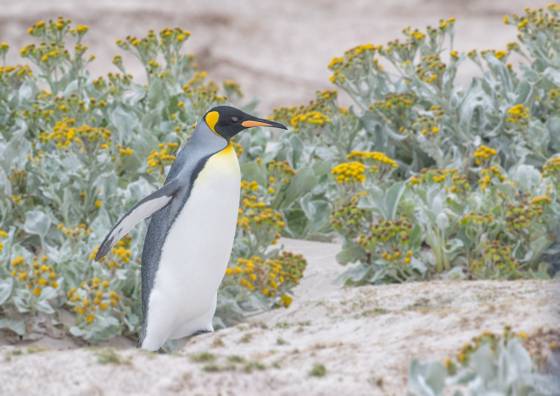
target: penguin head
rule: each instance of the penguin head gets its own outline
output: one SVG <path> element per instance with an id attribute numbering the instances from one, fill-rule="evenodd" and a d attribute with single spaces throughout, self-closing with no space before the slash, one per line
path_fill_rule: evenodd
<path id="1" fill-rule="evenodd" d="M 227 106 L 218 106 L 211 109 L 202 117 L 210 129 L 228 141 L 234 136 L 243 130 L 249 128 L 259 126 L 271 127 L 283 129 L 287 129 L 284 125 L 277 122 L 272 121 L 255 117 L 233 107 Z"/>

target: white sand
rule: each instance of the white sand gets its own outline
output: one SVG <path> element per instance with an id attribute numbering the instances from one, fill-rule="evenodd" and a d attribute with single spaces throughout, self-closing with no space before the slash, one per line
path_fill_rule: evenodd
<path id="1" fill-rule="evenodd" d="M 102 364 L 98 355 L 108 354 L 101 348 L 77 347 L 67 340 L 42 340 L 31 345 L 32 350 L 38 346 L 47 350 L 28 354 L 28 345 L 0 346 L 0 394 L 37 395 L 163 395 L 172 394 L 207 395 L 400 395 L 405 394 L 407 369 L 411 358 L 441 359 L 456 352 L 464 343 L 485 330 L 500 332 L 506 324 L 533 335 L 538 329 L 559 329 L 560 317 L 557 307 L 560 295 L 560 283 L 551 281 L 477 282 L 432 282 L 343 289 L 332 283 L 341 270 L 333 259 L 338 247 L 334 244 L 286 240 L 287 249 L 304 253 L 309 261 L 309 268 L 302 282 L 296 290 L 294 304 L 288 309 L 281 309 L 257 316 L 248 323 L 190 340 L 178 353 L 170 355 L 151 354 L 135 349 L 129 341 L 116 340 L 117 346 L 111 348 L 123 362 Z M 214 362 L 193 363 L 191 355 L 208 351 L 217 357 Z M 310 377 L 309 372 L 315 363 L 323 364 L 328 371 L 323 378 Z M 250 374 L 244 371 L 247 363 L 265 365 L 262 370 L 254 369 Z M 242 357 L 245 363 L 231 363 L 226 358 L 231 355 Z M 216 367 L 225 371 L 206 372 Z"/>

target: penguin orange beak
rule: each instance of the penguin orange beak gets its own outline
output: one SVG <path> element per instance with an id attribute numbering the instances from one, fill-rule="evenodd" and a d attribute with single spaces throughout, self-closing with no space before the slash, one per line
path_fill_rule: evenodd
<path id="1" fill-rule="evenodd" d="M 246 128 L 256 127 L 260 126 L 278 128 L 282 129 L 287 130 L 287 127 L 280 123 L 263 119 L 253 118 L 255 119 L 246 120 L 241 123 L 242 126 Z"/>

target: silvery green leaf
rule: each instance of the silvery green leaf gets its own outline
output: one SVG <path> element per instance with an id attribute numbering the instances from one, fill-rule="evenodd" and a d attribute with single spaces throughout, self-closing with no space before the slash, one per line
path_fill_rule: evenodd
<path id="1" fill-rule="evenodd" d="M 136 106 L 146 95 L 145 88 L 138 85 L 135 85 L 123 92 L 123 101 L 128 105 L 132 107 Z"/>
<path id="2" fill-rule="evenodd" d="M 522 164 L 514 168 L 510 171 L 510 175 L 511 179 L 515 181 L 521 188 L 527 192 L 531 193 L 541 184 L 542 180 L 541 174 L 535 167 L 531 165 Z"/>
<path id="3" fill-rule="evenodd" d="M 72 80 L 65 88 L 63 92 L 63 96 L 66 97 L 70 96 L 72 94 L 78 90 L 79 84 L 79 79 L 74 79 L 76 80 Z"/>
<path id="4" fill-rule="evenodd" d="M 396 216 L 397 210 L 404 191 L 406 187 L 405 183 L 401 182 L 397 182 L 390 187 L 385 193 L 384 202 L 384 210 L 386 219 L 394 219 Z"/>
<path id="5" fill-rule="evenodd" d="M 56 297 L 57 292 L 56 289 L 55 289 L 51 287 L 46 287 L 42 290 L 41 299 L 44 300 L 48 300 L 53 298 Z"/>
<path id="6" fill-rule="evenodd" d="M 138 127 L 138 122 L 137 118 L 133 116 L 131 112 L 125 110 L 119 106 L 114 109 L 110 115 L 111 121 L 117 130 L 118 132 L 118 141 L 121 142 L 125 140 L 125 136 L 132 135 L 134 128 Z"/>
<path id="7" fill-rule="evenodd" d="M 1 166 L 0 169 L 0 193 L 2 190 L 6 197 L 12 195 L 12 188 L 11 183 L 4 170 Z M 0 147 L 0 152 L 2 152 L 2 150 Z"/>
<path id="8" fill-rule="evenodd" d="M 341 283 L 344 284 L 349 281 L 354 282 L 359 282 L 366 278 L 368 274 L 372 272 L 372 270 L 370 266 L 359 263 L 351 266 L 345 271 L 337 277 L 337 283 Z"/>
<path id="9" fill-rule="evenodd" d="M 441 212 L 437 214 L 436 218 L 436 222 L 441 231 L 445 231 L 449 226 L 449 219 L 447 215 L 443 212 Z"/>
<path id="10" fill-rule="evenodd" d="M 243 179 L 250 181 L 255 181 L 261 185 L 267 185 L 267 178 L 266 169 L 262 166 L 255 162 L 248 162 L 246 163 L 242 163 L 240 167 L 241 168 L 241 172 Z"/>
<path id="11" fill-rule="evenodd" d="M 0 154 L 0 164 L 3 168 L 6 173 L 9 173 L 12 167 L 16 164 L 18 168 L 21 168 L 26 164 L 28 155 L 31 149 L 31 144 L 25 137 L 23 133 L 19 134 L 15 135 L 12 138 L 4 148 L 4 149 Z"/>
<path id="12" fill-rule="evenodd" d="M 0 320 L 0 329 L 7 329 L 12 331 L 18 335 L 20 336 L 24 336 L 26 332 L 24 320 L 9 319 L 7 318 L 3 318 L 1 319 Z"/>
<path id="13" fill-rule="evenodd" d="M 13 297 L 12 300 L 17 310 L 21 313 L 25 313 L 29 312 L 30 308 L 29 303 L 29 298 L 30 296 L 29 291 L 19 289 Z"/>
<path id="14" fill-rule="evenodd" d="M 408 378 L 408 394 L 415 396 L 438 396 L 442 394 L 445 384 L 445 379 L 447 375 L 447 371 L 441 363 L 435 362 L 423 364 L 415 359 L 410 363 Z"/>
<path id="15" fill-rule="evenodd" d="M 494 362 L 493 352 L 489 344 L 490 343 L 484 343 L 472 354 L 469 360 L 469 366 L 474 369 L 477 374 L 481 378 L 486 382 L 492 379 L 497 377 L 497 366 Z"/>
<path id="16" fill-rule="evenodd" d="M 556 152 L 560 152 L 560 116 L 553 116 L 548 119 L 546 124 L 548 129 L 552 147 Z"/>
<path id="17" fill-rule="evenodd" d="M 21 101 L 27 101 L 31 99 L 33 95 L 34 89 L 34 85 L 31 81 L 27 81 L 23 83 L 18 92 L 20 102 Z"/>
<path id="18" fill-rule="evenodd" d="M 51 220 L 49 216 L 42 211 L 37 209 L 26 212 L 24 227 L 23 226 L 24 230 L 29 234 L 38 235 L 43 239 L 47 233 L 49 229 L 51 224 Z"/>
<path id="19" fill-rule="evenodd" d="M 560 86 L 560 71 L 558 68 L 548 67 L 543 71 L 543 76 L 553 82 L 556 86 Z"/>
<path id="20" fill-rule="evenodd" d="M 284 199 L 282 203 L 282 207 L 287 207 L 291 204 L 298 198 L 312 190 L 318 181 L 316 176 L 311 168 L 301 168 L 291 180 L 286 190 Z"/>
<path id="21" fill-rule="evenodd" d="M 427 267 L 424 262 L 414 257 L 411 258 L 410 267 L 417 270 L 422 274 L 426 273 L 427 269 Z"/>
<path id="22" fill-rule="evenodd" d="M 345 264 L 352 263 L 357 261 L 363 257 L 363 249 L 359 246 L 354 244 L 346 243 L 342 248 L 342 250 L 336 255 L 336 259 L 339 264 Z"/>
<path id="23" fill-rule="evenodd" d="M 12 292 L 13 286 L 14 281 L 12 277 L 11 277 L 4 279 L 0 279 L 0 305 L 4 304 L 8 299 L 10 296 Z"/>
<path id="24" fill-rule="evenodd" d="M 41 300 L 37 305 L 37 310 L 48 315 L 50 315 L 54 314 L 55 311 L 54 310 L 47 300 Z"/>

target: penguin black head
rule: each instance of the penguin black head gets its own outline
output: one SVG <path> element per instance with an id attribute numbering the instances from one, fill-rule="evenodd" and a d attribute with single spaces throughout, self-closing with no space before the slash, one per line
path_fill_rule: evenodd
<path id="1" fill-rule="evenodd" d="M 205 114 L 203 118 L 209 128 L 227 140 L 228 140 L 243 130 L 249 128 L 259 126 L 272 127 L 276 128 L 287 129 L 285 126 L 279 123 L 272 121 L 255 117 L 233 107 L 227 106 L 218 106 L 211 109 Z"/>

